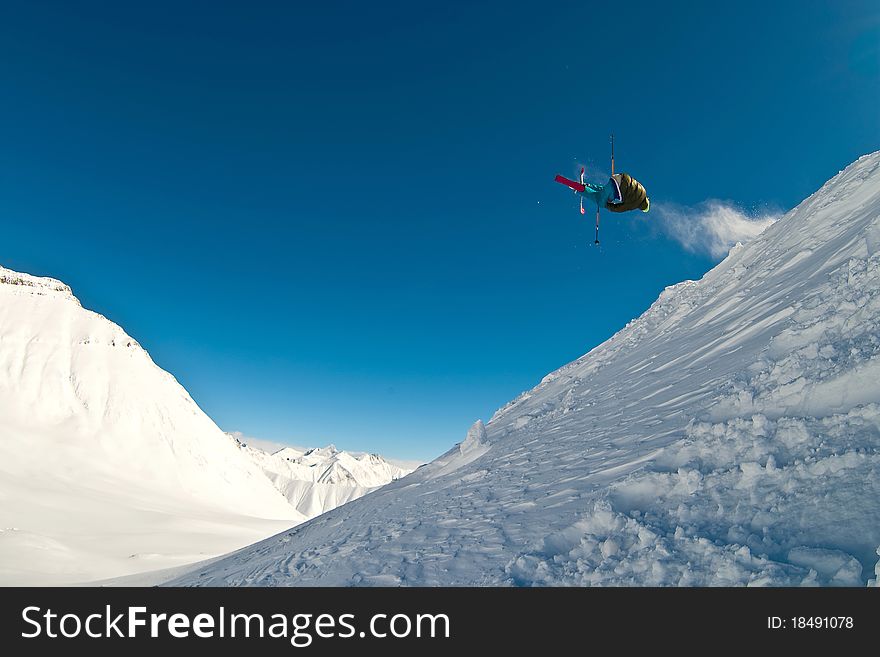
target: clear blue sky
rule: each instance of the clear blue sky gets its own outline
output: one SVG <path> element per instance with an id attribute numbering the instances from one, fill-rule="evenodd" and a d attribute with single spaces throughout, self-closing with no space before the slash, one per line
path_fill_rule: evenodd
<path id="1" fill-rule="evenodd" d="M 603 247 L 592 247 L 592 217 L 580 218 L 574 197 L 552 181 L 554 173 L 575 174 L 577 161 L 607 175 L 608 133 L 616 133 L 618 167 L 644 181 L 654 201 L 693 205 L 707 198 L 729 199 L 745 207 L 791 207 L 852 160 L 880 146 L 880 8 L 875 1 L 694 3 L 690 2 L 421 3 L 410 2 L 35 2 L 3 3 L 0 18 L 0 265 L 67 281 L 84 304 L 118 322 L 187 387 L 199 404 L 224 428 L 271 440 L 376 451 L 403 458 L 432 458 L 463 438 L 468 426 L 600 342 L 644 310 L 665 285 L 702 275 L 714 262 L 686 251 L 636 216 L 605 218 Z"/>

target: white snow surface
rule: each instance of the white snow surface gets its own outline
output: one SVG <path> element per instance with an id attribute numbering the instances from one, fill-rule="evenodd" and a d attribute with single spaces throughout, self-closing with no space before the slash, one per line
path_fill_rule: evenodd
<path id="1" fill-rule="evenodd" d="M 145 350 L 116 324 L 82 307 L 67 286 L 56 280 L 17 273 L 0 267 L 0 585 L 76 584 L 173 567 L 225 554 L 371 491 L 406 472 L 371 454 L 358 458 L 331 447 L 296 455 L 296 463 L 242 446 L 216 426 L 171 375 L 154 364 Z"/>
<path id="2" fill-rule="evenodd" d="M 700 279 L 668 287 L 642 316 L 581 358 L 565 366 L 498 411 L 488 424 L 476 423 L 463 442 L 432 463 L 370 495 L 168 581 L 177 585 L 862 585 L 880 579 L 880 331 L 880 151 L 859 159 L 747 245 L 734 247 L 726 259 Z"/>

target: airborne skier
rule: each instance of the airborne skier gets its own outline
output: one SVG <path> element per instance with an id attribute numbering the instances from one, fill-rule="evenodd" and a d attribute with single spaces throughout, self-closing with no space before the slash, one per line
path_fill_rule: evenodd
<path id="1" fill-rule="evenodd" d="M 584 182 L 584 167 L 580 173 L 580 182 L 568 179 L 560 175 L 555 176 L 556 181 L 567 186 L 582 195 L 580 210 L 581 214 L 585 214 L 583 206 L 583 196 L 596 204 L 596 244 L 598 244 L 599 210 L 603 208 L 618 213 L 639 209 L 643 212 L 648 212 L 650 208 L 650 200 L 643 185 L 627 173 L 614 174 L 613 135 L 612 137 L 612 174 L 607 184 L 603 185 Z"/>
<path id="2" fill-rule="evenodd" d="M 606 185 L 600 185 L 589 183 L 582 184 L 583 190 L 574 188 L 592 201 L 596 203 L 597 207 L 606 209 L 613 212 L 624 212 L 638 209 L 644 212 L 649 212 L 650 202 L 644 186 L 627 173 L 613 174 Z"/>

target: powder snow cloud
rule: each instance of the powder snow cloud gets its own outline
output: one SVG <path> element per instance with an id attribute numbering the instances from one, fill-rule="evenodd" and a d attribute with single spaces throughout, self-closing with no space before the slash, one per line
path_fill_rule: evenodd
<path id="1" fill-rule="evenodd" d="M 746 213 L 734 205 L 723 201 L 712 199 L 693 207 L 689 207 L 670 204 L 659 204 L 652 208 L 652 213 L 656 212 L 662 230 L 689 251 L 708 254 L 715 258 L 723 258 L 737 242 L 746 242 L 755 237 L 782 216 L 782 213 L 765 210 L 759 213 Z"/>

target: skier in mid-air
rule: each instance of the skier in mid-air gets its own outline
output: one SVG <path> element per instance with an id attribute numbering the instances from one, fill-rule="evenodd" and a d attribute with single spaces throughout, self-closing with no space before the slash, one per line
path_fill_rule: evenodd
<path id="1" fill-rule="evenodd" d="M 606 209 L 613 212 L 624 212 L 637 209 L 648 213 L 650 206 L 650 200 L 643 185 L 626 173 L 613 174 L 606 185 L 600 185 L 589 183 L 584 183 L 584 189 L 581 193 L 590 200 L 596 203 L 597 207 Z"/>
<path id="2" fill-rule="evenodd" d="M 584 182 L 585 168 L 581 168 L 579 182 L 557 175 L 554 180 L 569 187 L 582 196 L 580 210 L 581 214 L 585 214 L 583 203 L 584 197 L 596 204 L 596 244 L 598 244 L 599 211 L 602 207 L 613 212 L 620 213 L 638 209 L 644 212 L 648 212 L 650 208 L 650 200 L 644 186 L 627 173 L 614 174 L 613 135 L 612 138 L 612 174 L 607 184 L 601 185 Z"/>

